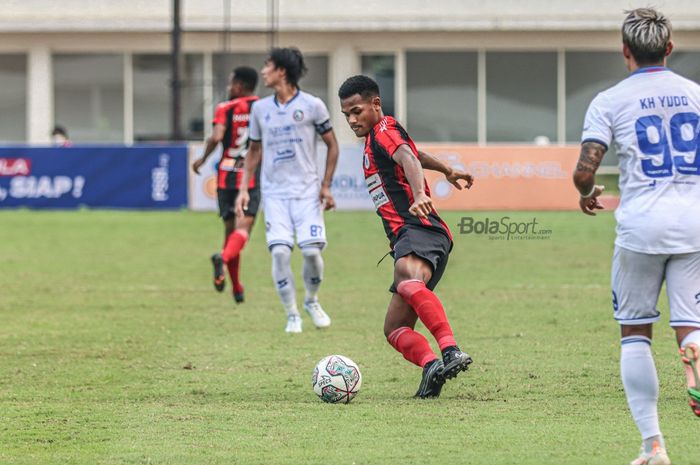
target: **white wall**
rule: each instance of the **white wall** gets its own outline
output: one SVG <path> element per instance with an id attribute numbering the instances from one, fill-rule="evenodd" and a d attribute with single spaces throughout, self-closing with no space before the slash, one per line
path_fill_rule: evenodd
<path id="1" fill-rule="evenodd" d="M 278 0 L 280 29 L 290 31 L 368 30 L 464 30 L 613 30 L 618 28 L 623 10 L 648 5 L 648 1 L 618 0 L 487 0 L 368 0 L 360 1 L 332 0 Z M 171 0 L 4 0 L 0 15 L 0 30 L 11 31 L 112 30 L 169 30 Z M 223 9 L 227 2 L 232 5 L 231 24 L 233 29 L 264 30 L 268 27 L 267 11 L 268 0 L 243 1 L 237 0 L 182 0 L 184 26 L 191 29 L 220 29 L 223 25 Z M 677 30 L 700 28 L 700 3 L 696 0 L 661 0 L 654 3 L 672 19 Z"/>

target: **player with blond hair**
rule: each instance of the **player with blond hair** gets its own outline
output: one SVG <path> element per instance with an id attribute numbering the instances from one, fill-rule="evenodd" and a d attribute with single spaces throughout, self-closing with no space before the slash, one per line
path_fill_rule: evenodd
<path id="1" fill-rule="evenodd" d="M 657 408 L 659 384 L 651 349 L 652 325 L 661 318 L 656 307 L 662 285 L 666 281 L 670 312 L 670 324 L 675 331 L 686 373 L 689 402 L 694 413 L 700 417 L 700 382 L 698 375 L 700 334 L 700 86 L 666 68 L 666 60 L 673 50 L 670 21 L 653 8 L 641 8 L 628 12 L 622 27 L 623 54 L 630 75 L 615 86 L 598 94 L 590 104 L 585 118 L 580 158 L 574 174 L 574 182 L 581 195 L 579 205 L 584 214 L 592 215 L 602 207 L 598 200 L 604 188 L 595 184 L 595 174 L 608 148 L 613 144 L 619 156 L 621 202 L 615 213 L 617 222 L 615 246 L 612 263 L 612 293 L 614 317 L 621 327 L 621 376 L 630 410 L 642 437 L 641 454 L 631 465 L 670 465 L 659 423 Z"/>

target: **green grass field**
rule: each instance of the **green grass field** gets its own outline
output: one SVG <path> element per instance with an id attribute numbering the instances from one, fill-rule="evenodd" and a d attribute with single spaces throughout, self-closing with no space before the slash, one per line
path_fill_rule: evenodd
<path id="1" fill-rule="evenodd" d="M 259 223 L 244 253 L 243 272 L 248 302 L 236 307 L 228 293 L 216 294 L 211 284 L 209 256 L 220 244 L 221 228 L 215 214 L 100 211 L 54 212 L 0 211 L 0 464 L 331 464 L 336 465 L 393 464 L 625 464 L 637 456 L 639 436 L 627 408 L 618 374 L 618 329 L 611 316 L 609 270 L 615 223 L 609 212 L 590 219 L 579 213 L 479 213 L 472 216 L 495 219 L 505 216 L 528 222 L 535 216 L 542 227 L 553 230 L 550 240 L 496 241 L 473 235 L 457 235 L 449 268 L 437 291 L 445 304 L 459 342 L 476 360 L 469 372 L 449 382 L 438 400 L 413 400 L 421 371 L 407 362 L 385 342 L 382 331 L 391 273 L 391 259 L 375 265 L 388 248 L 379 219 L 372 213 L 333 213 L 326 215 L 329 241 L 321 300 L 334 322 L 328 331 L 315 330 L 307 316 L 303 335 L 284 334 L 285 317 L 272 285 L 263 229 Z M 700 465 L 699 423 L 685 403 L 684 381 L 664 302 L 660 307 L 666 318 L 657 329 L 654 351 L 661 384 L 660 421 L 673 464 Z M 362 367 L 363 389 L 350 405 L 325 405 L 311 392 L 311 371 L 318 360 L 331 353 L 348 355 Z M 456 233 L 460 213 L 443 215 Z M 301 299 L 300 258 L 297 250 L 294 265 Z"/>

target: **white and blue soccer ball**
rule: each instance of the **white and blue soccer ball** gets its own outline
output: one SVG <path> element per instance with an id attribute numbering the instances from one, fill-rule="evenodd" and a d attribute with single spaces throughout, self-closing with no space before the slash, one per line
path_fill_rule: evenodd
<path id="1" fill-rule="evenodd" d="M 362 377 L 358 366 L 352 360 L 347 357 L 339 355 L 330 355 L 319 361 L 313 371 L 312 380 L 312 386 L 315 393 L 324 401 L 330 403 L 349 403 L 359 391 L 362 383 Z"/>

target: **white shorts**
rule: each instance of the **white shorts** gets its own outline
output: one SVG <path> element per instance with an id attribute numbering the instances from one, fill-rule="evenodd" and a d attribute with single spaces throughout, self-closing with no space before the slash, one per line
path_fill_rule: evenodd
<path id="1" fill-rule="evenodd" d="M 266 228 L 266 236 L 268 248 L 281 244 L 293 248 L 295 233 L 297 242 L 300 247 L 311 244 L 318 244 L 325 248 L 327 241 L 322 207 L 319 197 L 301 199 L 288 199 L 264 198 L 264 216 Z"/>
<path id="2" fill-rule="evenodd" d="M 666 281 L 667 293 L 669 301 L 671 326 L 683 326 L 700 327 L 700 252 L 683 254 L 663 255 L 638 253 L 615 245 L 612 266 L 612 285 L 614 317 L 621 325 L 634 325 L 654 323 L 659 320 L 660 314 L 656 307 L 663 282 Z"/>

